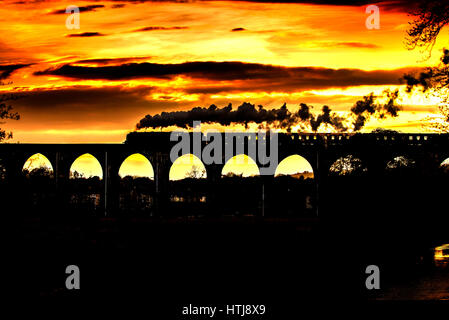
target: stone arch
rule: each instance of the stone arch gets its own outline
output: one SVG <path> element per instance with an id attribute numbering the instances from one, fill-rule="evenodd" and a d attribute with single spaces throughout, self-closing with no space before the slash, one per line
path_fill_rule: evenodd
<path id="1" fill-rule="evenodd" d="M 154 181 L 154 170 L 152 165 L 148 158 L 140 153 L 133 153 L 127 157 L 121 164 L 118 173 L 121 179 L 127 176 L 136 177 L 141 177 L 148 178 Z"/>
<path id="2" fill-rule="evenodd" d="M 22 168 L 22 173 L 23 171 L 26 175 L 33 174 L 45 175 L 52 176 L 54 172 L 53 167 L 50 161 L 46 156 L 41 153 L 36 153 L 27 158 Z"/>
<path id="3" fill-rule="evenodd" d="M 172 181 L 182 180 L 188 178 L 200 179 L 207 178 L 207 173 L 206 168 L 203 162 L 196 156 L 192 154 L 184 154 L 175 160 L 170 168 L 169 175 L 169 180 Z"/>
<path id="4" fill-rule="evenodd" d="M 302 177 L 305 179 L 310 178 L 314 179 L 314 171 L 312 166 L 308 160 L 301 156 L 297 154 L 293 154 L 284 158 L 278 165 L 275 172 L 274 176 L 289 175 L 293 177 L 298 179 Z"/>
<path id="5" fill-rule="evenodd" d="M 76 178 L 89 178 L 97 176 L 102 180 L 103 178 L 103 169 L 100 163 L 95 156 L 89 153 L 85 153 L 76 158 L 72 164 L 69 171 L 69 176 L 71 179 Z"/>
<path id="6" fill-rule="evenodd" d="M 235 175 L 243 177 L 247 177 L 256 176 L 260 175 L 260 170 L 255 160 L 245 154 L 240 154 L 235 156 L 234 156 L 227 161 L 223 167 L 221 174 L 222 176 Z"/>

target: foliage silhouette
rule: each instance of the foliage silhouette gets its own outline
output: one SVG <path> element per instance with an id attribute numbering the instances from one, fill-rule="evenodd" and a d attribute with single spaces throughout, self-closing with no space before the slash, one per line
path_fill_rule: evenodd
<path id="1" fill-rule="evenodd" d="M 359 175 L 365 173 L 367 169 L 359 158 L 357 158 L 352 155 L 347 155 L 336 160 L 331 166 L 329 170 L 329 174 L 336 176 Z"/>
<path id="2" fill-rule="evenodd" d="M 0 97 L 0 120 L 8 120 L 6 119 L 15 120 L 20 120 L 20 115 L 16 112 L 11 111 L 13 110 L 12 106 L 8 104 L 9 101 L 16 100 L 17 98 L 18 97 L 12 94 L 1 94 Z M 4 130 L 0 128 L 0 142 L 4 141 L 5 140 L 11 139 L 13 136 L 12 132 L 7 132 Z M 0 82 L 0 85 L 5 85 L 4 83 Z M 0 122 L 1 125 L 5 122 Z"/>
<path id="3" fill-rule="evenodd" d="M 449 132 L 449 107 L 448 103 L 449 77 L 449 50 L 445 48 L 440 59 L 439 65 L 432 67 L 428 67 L 425 71 L 418 74 L 404 74 L 403 79 L 407 85 L 407 90 L 409 93 L 415 88 L 427 94 L 431 94 L 442 100 L 439 109 L 440 115 L 436 117 L 426 117 L 426 124 L 429 128 L 439 132 Z M 438 36 L 443 28 L 449 24 L 449 2 L 440 0 L 426 0 L 421 2 L 411 14 L 415 17 L 407 31 L 406 43 L 408 49 L 423 48 L 423 51 L 427 53 L 426 59 L 430 58 L 434 46 Z"/>

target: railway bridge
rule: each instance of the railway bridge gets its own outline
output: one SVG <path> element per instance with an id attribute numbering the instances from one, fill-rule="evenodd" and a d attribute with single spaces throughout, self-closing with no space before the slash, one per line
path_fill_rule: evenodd
<path id="1" fill-rule="evenodd" d="M 333 162 L 349 155 L 361 160 L 368 176 L 382 175 L 388 163 L 398 157 L 410 158 L 420 174 L 430 176 L 438 173 L 442 162 L 449 157 L 449 134 L 403 134 L 387 133 L 353 134 L 315 134 L 279 133 L 276 140 L 270 140 L 270 135 L 265 136 L 268 143 L 277 143 L 266 148 L 271 153 L 277 151 L 277 162 L 279 163 L 288 156 L 299 155 L 307 160 L 313 169 L 314 183 L 318 197 L 322 186 L 326 184 Z M 170 138 L 171 132 L 146 133 L 135 132 L 129 133 L 124 143 L 116 144 L 0 144 L 0 157 L 7 182 L 19 181 L 24 164 L 31 155 L 38 153 L 43 154 L 50 162 L 54 172 L 53 176 L 56 189 L 63 189 L 70 177 L 70 166 L 80 155 L 88 153 L 95 157 L 101 165 L 103 173 L 102 205 L 106 213 L 117 206 L 117 192 L 120 181 L 119 169 L 124 160 L 132 154 L 141 154 L 149 160 L 154 170 L 154 181 L 157 204 L 166 203 L 169 192 L 169 173 L 173 162 L 169 153 L 178 142 Z M 251 145 L 254 135 L 243 133 L 239 137 L 244 137 L 241 142 L 242 148 L 236 147 L 239 141 L 222 139 L 221 163 L 205 164 L 207 180 L 212 187 L 220 179 L 223 166 L 232 157 L 240 153 L 251 155 L 251 146 L 260 149 L 259 143 Z M 269 185 L 274 177 L 274 170 L 260 177 L 265 185 Z M 201 149 L 211 143 L 200 132 Z M 258 157 L 254 160 L 260 169 L 268 165 Z M 194 133 L 187 133 L 191 136 L 190 142 L 194 151 Z M 180 149 L 179 156 L 187 152 Z M 213 194 L 215 188 L 211 187 L 209 192 Z M 270 154 L 272 160 L 274 155 Z M 233 144 L 230 148 L 229 143 Z"/>

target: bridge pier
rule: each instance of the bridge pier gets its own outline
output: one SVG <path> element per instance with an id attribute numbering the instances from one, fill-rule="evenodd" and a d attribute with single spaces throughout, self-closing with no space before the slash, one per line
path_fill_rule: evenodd
<path id="1" fill-rule="evenodd" d="M 151 162 L 153 163 L 155 179 L 155 211 L 158 216 L 162 216 L 168 207 L 169 203 L 169 173 L 171 165 L 171 161 L 168 153 L 164 153 L 156 152 L 151 158 Z"/>
<path id="2" fill-rule="evenodd" d="M 209 165 L 205 165 L 209 189 L 208 188 L 207 199 L 206 198 L 208 210 L 212 213 L 213 212 L 217 212 L 218 206 L 218 194 L 219 190 L 218 185 L 220 182 L 223 165 L 219 164 L 211 164 Z"/>

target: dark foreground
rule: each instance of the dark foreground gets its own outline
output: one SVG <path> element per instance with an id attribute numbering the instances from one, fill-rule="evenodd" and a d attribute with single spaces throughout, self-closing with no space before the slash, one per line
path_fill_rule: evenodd
<path id="1" fill-rule="evenodd" d="M 267 304 L 274 313 L 297 314 L 299 309 L 317 302 L 377 303 L 381 300 L 424 300 L 447 301 L 449 269 L 435 265 L 433 248 L 449 242 L 446 179 L 439 181 L 394 176 L 386 180 L 359 178 L 330 181 L 327 188 L 321 188 L 318 210 L 300 212 L 296 216 L 289 213 L 288 204 L 297 209 L 298 192 L 291 195 L 292 201 L 278 200 L 265 207 L 265 217 L 257 206 L 243 198 L 239 203 L 234 196 L 214 204 L 224 211 L 209 210 L 194 216 L 184 203 L 182 210 L 161 211 L 159 215 L 124 211 L 104 216 L 104 211 L 91 212 L 77 209 L 71 204 L 58 205 L 59 196 L 48 200 L 41 207 L 31 206 L 16 192 L 1 193 L 12 206 L 2 208 L 11 259 L 5 260 L 11 269 L 7 278 L 13 282 L 12 296 L 20 299 L 59 298 L 70 301 L 119 301 L 142 301 L 151 312 L 168 314 L 169 319 L 178 319 L 183 305 Z M 71 264 L 80 268 L 80 290 L 67 290 L 65 269 Z M 380 290 L 368 290 L 365 284 L 367 278 L 366 267 L 374 264 L 380 268 Z M 245 194 L 246 184 L 233 184 L 232 191 Z M 240 212 L 225 213 L 230 205 Z M 247 214 L 242 208 L 255 211 L 254 215 Z"/>
<path id="2" fill-rule="evenodd" d="M 26 219 L 21 226 L 21 236 L 15 238 L 16 248 L 14 261 L 18 284 L 16 293 L 22 297 L 75 297 L 83 299 L 148 299 L 154 308 L 172 304 L 174 313 L 178 308 L 174 306 L 192 303 L 224 303 L 257 304 L 291 301 L 363 301 L 377 299 L 404 299 L 445 300 L 449 298 L 449 268 L 434 265 L 432 248 L 420 245 L 409 240 L 403 241 L 385 233 L 380 241 L 373 241 L 343 222 L 328 222 L 318 218 L 296 219 L 284 219 L 249 217 L 211 219 L 175 218 L 171 219 L 151 218 L 119 218 L 92 217 L 84 219 L 72 218 L 46 220 L 40 218 Z M 65 286 L 65 268 L 70 264 L 78 265 L 81 275 L 81 290 L 67 290 Z M 371 264 L 379 265 L 381 272 L 381 290 L 367 290 L 365 268 Z"/>

